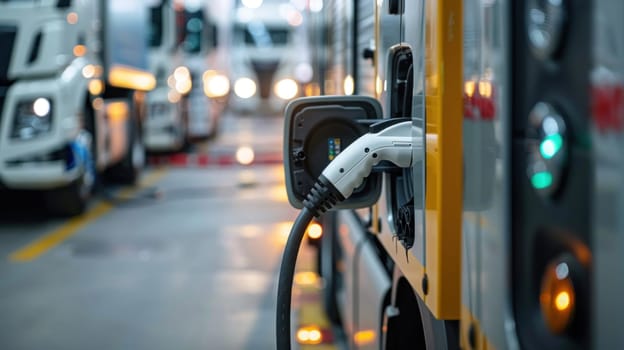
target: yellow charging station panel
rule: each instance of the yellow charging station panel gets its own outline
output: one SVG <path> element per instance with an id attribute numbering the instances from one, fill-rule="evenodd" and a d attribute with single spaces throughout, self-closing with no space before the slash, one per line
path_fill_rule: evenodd
<path id="1" fill-rule="evenodd" d="M 461 242 L 462 186 L 462 124 L 463 120 L 462 85 L 462 48 L 463 42 L 462 1 L 452 0 L 426 1 L 426 50 L 425 55 L 426 77 L 426 204 L 425 227 L 426 251 L 425 267 L 427 291 L 418 288 L 419 293 L 433 314 L 440 319 L 459 319 L 461 314 L 460 296 L 461 290 Z"/>
<path id="2" fill-rule="evenodd" d="M 423 300 L 436 318 L 458 320 L 461 316 L 461 254 L 462 190 L 463 155 L 462 151 L 463 101 L 463 24 L 462 19 L 463 13 L 462 2 L 457 0 L 434 0 L 425 2 L 425 68 L 426 80 L 425 84 L 426 106 L 426 177 L 424 261 L 400 251 L 391 235 L 379 235 L 380 241 L 416 292 Z M 379 22 L 380 9 L 376 8 L 375 40 L 379 40 L 380 29 Z M 405 18 L 409 22 L 415 19 Z M 379 232 L 375 226 L 373 232 Z"/>

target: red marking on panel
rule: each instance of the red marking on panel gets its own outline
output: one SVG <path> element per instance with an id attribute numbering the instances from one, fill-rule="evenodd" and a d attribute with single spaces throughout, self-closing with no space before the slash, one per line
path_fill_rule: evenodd
<path id="1" fill-rule="evenodd" d="M 620 132 L 624 129 L 624 86 L 620 85 L 604 85 L 602 86 L 596 86 L 592 87 L 591 98 L 592 96 L 592 109 L 593 121 L 599 132 L 613 131 Z"/>
<path id="2" fill-rule="evenodd" d="M 494 83 L 483 79 L 481 82 L 487 83 L 489 87 L 489 96 L 483 96 L 480 91 L 479 87 L 479 81 L 475 82 L 475 86 L 471 96 L 470 97 L 465 91 L 463 97 L 464 111 L 464 118 L 471 120 L 482 120 L 491 121 L 496 119 L 496 106 L 495 101 L 496 95 Z"/>

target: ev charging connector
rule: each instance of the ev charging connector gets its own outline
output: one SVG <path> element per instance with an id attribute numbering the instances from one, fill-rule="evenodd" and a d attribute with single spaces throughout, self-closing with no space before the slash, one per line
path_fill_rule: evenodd
<path id="1" fill-rule="evenodd" d="M 284 157 L 285 179 L 289 202 L 294 207 L 299 209 L 303 208 L 303 202 L 319 177 L 328 164 L 347 148 L 350 144 L 369 131 L 369 125 L 378 121 L 382 112 L 381 106 L 375 99 L 364 96 L 323 96 L 296 99 L 288 104 L 285 111 L 284 134 Z M 381 174 L 372 174 L 354 192 L 351 197 L 342 202 L 338 203 L 337 209 L 368 207 L 377 201 L 381 193 Z"/>
<path id="2" fill-rule="evenodd" d="M 281 263 L 278 285 L 276 323 L 277 350 L 291 349 L 290 322 L 291 294 L 297 255 L 307 227 L 313 217 L 317 217 L 326 211 L 338 208 L 359 208 L 371 205 L 378 200 L 381 186 L 366 187 L 374 166 L 382 162 L 388 162 L 399 168 L 411 168 L 414 153 L 423 154 L 422 137 L 415 137 L 423 131 L 413 126 L 411 120 L 397 119 L 374 119 L 381 115 L 381 107 L 375 99 L 358 96 L 336 96 L 332 97 L 299 98 L 290 103 L 286 109 L 285 150 L 285 166 L 288 195 L 292 205 L 302 209 L 294 223 L 287 241 Z M 347 146 L 332 154 L 331 139 L 353 139 Z M 304 177 L 307 181 L 316 174 L 316 181 L 307 187 L 306 196 L 300 196 Z M 308 159 L 307 164 L 302 161 L 316 151 L 322 159 Z M 307 129 L 302 128 L 306 124 L 314 126 Z M 339 205 L 352 199 L 347 206 Z M 319 171 L 319 164 L 325 164 Z M 369 131 L 359 135 L 364 129 Z M 296 152 L 304 152 L 302 157 Z M 320 151 L 313 146 L 321 147 Z"/>

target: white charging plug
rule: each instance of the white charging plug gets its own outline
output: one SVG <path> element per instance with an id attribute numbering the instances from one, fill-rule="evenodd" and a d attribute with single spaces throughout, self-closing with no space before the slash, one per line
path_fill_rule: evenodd
<path id="1" fill-rule="evenodd" d="M 423 149 L 422 138 L 422 130 L 412 125 L 412 121 L 405 121 L 390 126 L 378 132 L 366 134 L 360 137 L 339 154 L 329 164 L 321 174 L 341 193 L 344 198 L 348 198 L 370 173 L 373 167 L 382 161 L 389 161 L 401 168 L 406 168 L 412 166 L 413 152 L 417 152 Z"/>

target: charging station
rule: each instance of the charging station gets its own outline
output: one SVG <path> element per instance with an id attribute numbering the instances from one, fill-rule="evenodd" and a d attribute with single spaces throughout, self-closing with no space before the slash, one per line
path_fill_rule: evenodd
<path id="1" fill-rule="evenodd" d="M 284 163 L 286 183 L 289 201 L 292 206 L 299 209 L 303 208 L 303 201 L 322 172 L 335 157 L 361 136 L 369 132 L 369 126 L 380 121 L 382 114 L 382 108 L 378 101 L 372 98 L 364 96 L 323 96 L 300 98 L 293 101 L 287 106 L 285 113 L 284 148 Z M 371 173 L 350 197 L 336 205 L 334 209 L 350 209 L 371 206 L 377 201 L 381 193 L 381 173 Z"/>

